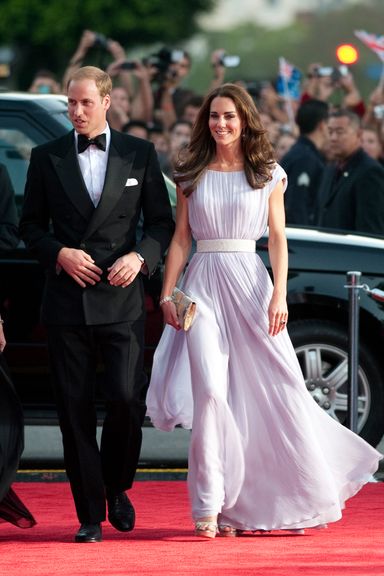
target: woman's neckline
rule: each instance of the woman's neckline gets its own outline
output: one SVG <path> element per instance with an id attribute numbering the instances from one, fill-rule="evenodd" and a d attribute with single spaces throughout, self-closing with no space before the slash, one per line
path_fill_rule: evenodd
<path id="1" fill-rule="evenodd" d="M 237 173 L 244 172 L 244 169 L 234 170 L 220 170 L 208 168 L 207 167 L 207 171 L 211 172 L 226 173 Z"/>

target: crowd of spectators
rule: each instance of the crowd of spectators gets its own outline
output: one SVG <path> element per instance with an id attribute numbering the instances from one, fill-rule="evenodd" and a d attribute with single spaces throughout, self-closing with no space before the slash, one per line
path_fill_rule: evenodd
<path id="1" fill-rule="evenodd" d="M 319 73 L 321 63 L 313 63 L 308 66 L 298 99 L 287 98 L 279 93 L 273 80 L 246 82 L 239 79 L 238 83 L 244 85 L 255 99 L 264 126 L 274 147 L 277 161 L 281 163 L 288 173 L 289 184 L 286 196 L 287 224 L 344 228 L 347 224 L 342 220 L 329 219 L 330 208 L 340 182 L 353 184 L 344 200 L 353 206 L 344 206 L 339 197 L 337 212 L 352 211 L 361 213 L 348 219 L 348 230 L 384 236 L 384 216 L 375 218 L 360 216 L 366 204 L 382 206 L 384 193 L 384 85 L 380 83 L 365 102 L 351 72 L 346 68 L 341 75 L 335 67 L 329 75 Z M 87 63 L 88 52 L 96 46 L 102 47 L 112 61 L 104 67 L 113 79 L 112 104 L 108 114 L 110 127 L 152 141 L 157 151 L 163 172 L 171 178 L 181 150 L 188 144 L 193 124 L 205 95 L 183 86 L 193 64 L 187 51 L 163 49 L 145 59 L 127 59 L 125 50 L 119 43 L 89 30 L 85 30 L 60 83 L 50 71 L 42 70 L 37 73 L 30 88 L 32 92 L 65 93 L 67 80 L 72 72 Z M 223 50 L 217 50 L 211 55 L 210 64 L 212 77 L 205 93 L 226 81 L 227 70 Z M 349 133 L 352 126 L 354 146 L 346 146 L 343 153 L 339 149 L 345 133 Z M 329 120 L 337 111 L 343 119 L 340 127 L 331 133 Z M 355 178 L 356 167 L 362 162 L 370 166 L 363 177 Z M 372 171 L 376 174 L 373 179 L 372 198 L 368 200 Z M 359 200 L 360 191 L 365 198 L 365 203 Z M 350 160 L 358 154 L 359 162 Z M 365 161 L 368 155 L 373 162 Z"/>

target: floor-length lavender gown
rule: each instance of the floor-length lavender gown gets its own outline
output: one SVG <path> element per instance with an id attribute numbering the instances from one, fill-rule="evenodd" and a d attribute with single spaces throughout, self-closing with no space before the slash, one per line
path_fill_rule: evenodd
<path id="1" fill-rule="evenodd" d="M 275 337 L 269 336 L 267 311 L 272 292 L 272 285 L 267 270 L 256 252 L 200 252 L 193 255 L 183 280 L 183 289 L 196 300 L 198 309 L 196 319 L 189 332 L 177 331 L 167 325 L 155 354 L 151 381 L 147 399 L 148 413 L 154 425 L 161 430 L 171 430 L 177 425 L 192 429 L 189 453 L 188 483 L 194 519 L 220 513 L 219 520 L 240 529 L 254 530 L 297 529 L 320 525 L 340 519 L 345 500 L 357 492 L 377 468 L 381 454 L 356 435 L 332 419 L 314 401 L 307 390 L 287 329 Z M 249 187 L 243 171 L 225 172 L 208 170 L 188 200 L 189 220 L 193 236 L 196 240 L 217 239 L 259 239 L 267 228 L 269 195 L 281 179 L 286 186 L 286 173 L 276 164 L 271 182 L 257 191 Z"/>

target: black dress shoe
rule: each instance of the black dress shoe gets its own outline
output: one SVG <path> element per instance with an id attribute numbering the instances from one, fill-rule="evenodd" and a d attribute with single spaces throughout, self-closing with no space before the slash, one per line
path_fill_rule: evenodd
<path id="1" fill-rule="evenodd" d="M 122 532 L 134 530 L 135 522 L 135 511 L 131 502 L 125 492 L 121 492 L 112 496 L 107 496 L 108 510 L 108 519 L 114 528 Z"/>
<path id="2" fill-rule="evenodd" d="M 100 523 L 90 524 L 92 523 L 83 523 L 78 531 L 75 536 L 75 542 L 80 543 L 85 543 L 102 542 L 102 531 Z"/>

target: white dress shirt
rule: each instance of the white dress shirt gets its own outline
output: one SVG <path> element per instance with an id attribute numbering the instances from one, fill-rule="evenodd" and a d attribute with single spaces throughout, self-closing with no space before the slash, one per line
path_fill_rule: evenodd
<path id="1" fill-rule="evenodd" d="M 96 145 L 90 145 L 85 151 L 78 155 L 78 159 L 81 172 L 88 192 L 93 204 L 97 207 L 103 190 L 107 166 L 111 135 L 110 129 L 108 123 L 102 133 L 106 133 L 106 151 L 100 150 Z M 77 148 L 78 133 L 75 132 L 76 150 Z"/>

